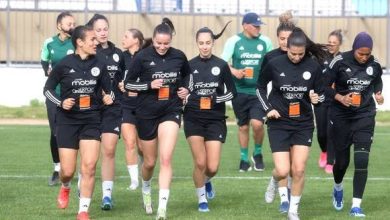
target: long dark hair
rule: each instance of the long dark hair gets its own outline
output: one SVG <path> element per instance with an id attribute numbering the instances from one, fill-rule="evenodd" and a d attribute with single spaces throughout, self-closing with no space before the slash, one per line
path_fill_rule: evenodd
<path id="1" fill-rule="evenodd" d="M 93 28 L 91 26 L 87 26 L 81 25 L 75 28 L 71 37 L 72 45 L 75 47 L 73 48 L 77 48 L 77 39 L 85 40 L 86 32 L 91 31 L 93 31 Z"/>
<path id="2" fill-rule="evenodd" d="M 176 34 L 174 26 L 172 22 L 169 18 L 164 17 L 161 23 L 155 27 L 153 33 L 153 37 L 154 37 L 158 34 L 167 34 L 171 36 L 171 37 Z M 151 45 L 152 43 L 152 38 L 146 38 L 142 47 L 142 49 L 147 47 Z"/>
<path id="3" fill-rule="evenodd" d="M 304 32 L 301 28 L 297 27 L 295 27 L 289 37 L 287 43 L 287 47 L 289 48 L 292 46 L 305 47 L 305 50 L 307 55 L 316 57 L 320 62 L 322 62 L 326 59 L 327 55 L 326 50 L 326 45 L 313 42 Z"/>
<path id="4" fill-rule="evenodd" d="M 199 34 L 202 33 L 209 33 L 211 36 L 213 40 L 217 40 L 218 38 L 222 36 L 223 33 L 227 27 L 232 21 L 228 21 L 225 25 L 223 29 L 222 29 L 220 33 L 215 35 L 212 30 L 207 27 L 200 28 L 197 32 L 196 35 L 196 39 L 198 39 Z"/>

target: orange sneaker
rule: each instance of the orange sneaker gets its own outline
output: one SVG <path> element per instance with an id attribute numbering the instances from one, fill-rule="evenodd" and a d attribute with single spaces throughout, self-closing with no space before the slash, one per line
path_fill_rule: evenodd
<path id="1" fill-rule="evenodd" d="M 57 199 L 57 204 L 58 208 L 63 209 L 67 208 L 68 207 L 69 199 L 70 188 L 68 188 L 61 186 Z"/>
<path id="2" fill-rule="evenodd" d="M 329 164 L 328 163 L 325 167 L 325 172 L 328 174 L 332 174 L 333 172 L 333 165 Z"/>
<path id="3" fill-rule="evenodd" d="M 88 212 L 80 212 L 79 214 L 78 212 L 77 219 L 78 220 L 90 220 Z"/>
<path id="4" fill-rule="evenodd" d="M 318 164 L 320 168 L 325 168 L 325 167 L 327 163 L 327 152 L 321 152 L 320 155 L 320 157 L 318 161 Z"/>

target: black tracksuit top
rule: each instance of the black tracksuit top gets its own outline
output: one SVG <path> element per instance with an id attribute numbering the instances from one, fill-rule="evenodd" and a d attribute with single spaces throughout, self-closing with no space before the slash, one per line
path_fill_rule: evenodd
<path id="1" fill-rule="evenodd" d="M 269 62 L 262 71 L 257 86 L 257 95 L 264 110 L 267 113 L 273 109 L 277 110 L 281 116 L 279 119 L 269 119 L 267 123 L 271 126 L 288 129 L 314 128 L 313 118 L 313 114 L 309 94 L 310 90 L 313 90 L 320 95 L 320 102 L 322 102 L 324 98 L 324 88 L 321 74 L 322 69 L 319 63 L 310 57 L 306 56 L 297 64 L 292 63 L 286 54 L 276 57 Z M 289 115 L 289 111 L 292 105 L 299 105 L 299 115 L 293 116 L 293 117 Z M 272 89 L 267 99 L 267 84 L 272 80 Z"/>
<path id="2" fill-rule="evenodd" d="M 137 96 L 128 96 L 128 92 L 124 92 L 122 97 L 121 104 L 123 108 L 132 109 L 132 110 L 136 108 L 136 104 Z M 134 56 L 139 52 L 132 54 L 128 51 L 124 51 L 123 54 L 125 65 L 125 70 L 123 79 L 124 81 L 126 77 L 129 69 L 131 68 L 130 66 L 134 59 Z"/>
<path id="3" fill-rule="evenodd" d="M 115 97 L 115 102 L 113 103 L 117 105 L 120 104 L 120 100 L 122 99 L 122 93 L 118 87 L 118 83 L 122 81 L 124 74 L 123 74 L 125 70 L 125 64 L 123 56 L 123 52 L 120 49 L 116 48 L 114 44 L 110 42 L 108 42 L 108 48 L 104 48 L 100 45 L 97 46 L 97 52 L 96 56 L 99 60 L 99 62 L 102 62 L 106 67 L 106 72 L 109 76 L 108 80 L 110 81 Z"/>
<path id="4" fill-rule="evenodd" d="M 329 70 L 326 76 L 326 85 L 329 85 L 326 89 L 327 94 L 331 97 L 333 97 L 333 102 L 331 106 L 335 116 L 339 116 L 345 118 L 361 118 L 369 116 L 374 116 L 376 113 L 376 107 L 375 102 L 372 96 L 375 93 L 382 91 L 383 85 L 381 77 L 382 75 L 382 70 L 381 66 L 378 62 L 378 60 L 371 56 L 366 63 L 362 64 L 358 63 L 354 56 L 353 51 L 348 51 L 336 56 L 329 65 Z M 360 107 L 353 106 L 347 107 L 343 105 L 338 101 L 334 99 L 336 93 L 343 95 L 350 93 L 359 93 L 361 97 Z M 331 89 L 330 85 L 335 82 L 335 89 Z"/>
<path id="5" fill-rule="evenodd" d="M 183 52 L 177 49 L 170 47 L 165 55 L 161 55 L 156 52 L 155 48 L 151 46 L 140 51 L 134 58 L 133 62 L 128 70 L 127 76 L 125 82 L 125 89 L 131 91 L 138 92 L 136 111 L 137 117 L 145 119 L 152 119 L 160 117 L 172 112 L 181 111 L 182 106 L 183 104 L 181 99 L 177 96 L 177 91 L 180 87 L 184 87 L 188 89 L 190 74 L 190 70 L 187 58 Z M 151 82 L 156 79 L 163 79 L 164 81 L 163 85 L 169 88 L 169 98 L 166 100 L 159 100 L 159 89 L 151 89 Z"/>
<path id="6" fill-rule="evenodd" d="M 225 111 L 226 113 L 225 102 L 226 102 L 234 98 L 236 91 L 229 66 L 225 61 L 213 55 L 211 57 L 206 59 L 199 56 L 194 57 L 189 63 L 191 70 L 191 75 L 189 89 L 190 87 L 190 96 L 188 96 L 187 102 L 184 113 L 190 117 L 210 119 L 225 119 Z M 201 109 L 200 104 L 202 97 L 207 97 L 211 99 L 210 109 Z"/>
<path id="7" fill-rule="evenodd" d="M 58 124 L 75 124 L 96 123 L 100 123 L 100 111 L 102 103 L 101 98 L 101 88 L 114 99 L 109 79 L 106 70 L 105 65 L 98 61 L 97 57 L 92 55 L 83 61 L 78 54 L 72 54 L 67 56 L 56 65 L 47 79 L 44 89 L 44 94 L 48 99 L 59 107 L 57 111 L 56 122 Z M 62 101 L 68 98 L 75 98 L 75 105 L 69 110 L 64 110 L 62 107 Z M 60 83 L 61 88 L 60 96 L 55 93 L 55 88 Z M 89 100 L 89 107 L 85 107 L 85 101 L 87 97 Z M 80 96 L 84 104 L 80 104 Z"/>
<path id="8" fill-rule="evenodd" d="M 286 51 L 281 50 L 280 46 L 279 48 L 277 48 L 267 53 L 264 57 L 261 68 L 262 69 L 264 68 L 266 64 L 274 58 L 275 58 L 281 55 L 284 55 L 288 52 Z"/>

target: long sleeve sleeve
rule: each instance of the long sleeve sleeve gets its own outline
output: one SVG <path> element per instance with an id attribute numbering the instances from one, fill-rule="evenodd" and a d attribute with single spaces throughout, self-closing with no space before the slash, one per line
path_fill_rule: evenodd
<path id="1" fill-rule="evenodd" d="M 126 78 L 124 82 L 125 86 L 125 89 L 129 91 L 145 91 L 151 89 L 151 82 L 146 82 L 140 81 L 138 80 L 140 76 L 143 69 L 142 66 L 142 62 L 141 58 L 138 53 L 134 58 L 133 62 L 131 64 L 127 70 L 127 74 Z"/>
<path id="2" fill-rule="evenodd" d="M 272 77 L 272 71 L 271 66 L 267 64 L 262 71 L 258 79 L 256 93 L 259 100 L 264 111 L 267 113 L 273 109 L 271 105 L 268 101 L 267 94 L 267 86 L 270 81 L 271 81 Z"/>
<path id="3" fill-rule="evenodd" d="M 236 91 L 234 83 L 232 79 L 232 75 L 229 67 L 228 64 L 226 64 L 223 71 L 223 82 L 226 88 L 224 94 L 216 96 L 216 103 L 220 103 L 229 101 L 233 99 L 236 95 Z"/>
<path id="4" fill-rule="evenodd" d="M 59 106 L 61 106 L 62 101 L 60 96 L 56 94 L 55 89 L 58 84 L 59 84 L 61 77 L 62 73 L 61 72 L 61 66 L 59 65 L 57 65 L 52 71 L 47 80 L 44 87 L 44 96 L 47 98 L 56 105 Z"/>

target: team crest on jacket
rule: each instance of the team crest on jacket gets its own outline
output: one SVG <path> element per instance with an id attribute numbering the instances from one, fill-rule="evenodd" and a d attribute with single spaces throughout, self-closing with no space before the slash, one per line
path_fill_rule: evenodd
<path id="1" fill-rule="evenodd" d="M 97 67 L 93 67 L 91 70 L 91 72 L 92 76 L 96 77 L 99 76 L 100 73 L 100 69 Z"/>
<path id="2" fill-rule="evenodd" d="M 69 54 L 73 54 L 74 52 L 74 50 L 70 49 L 68 50 L 67 50 L 66 54 L 69 55 Z"/>
<path id="3" fill-rule="evenodd" d="M 373 69 L 370 65 L 368 68 L 367 66 L 366 72 L 369 76 L 373 75 Z"/>
<path id="4" fill-rule="evenodd" d="M 211 69 L 211 73 L 215 76 L 218 76 L 220 73 L 220 68 L 216 66 Z"/>
<path id="5" fill-rule="evenodd" d="M 116 53 L 113 54 L 113 59 L 115 62 L 119 62 L 119 55 Z"/>
<path id="6" fill-rule="evenodd" d="M 257 47 L 258 52 L 259 51 L 263 51 L 264 49 L 264 48 L 262 44 L 258 44 Z"/>
<path id="7" fill-rule="evenodd" d="M 311 77 L 311 73 L 307 71 L 306 70 L 303 74 L 303 78 L 306 80 L 309 80 Z"/>

